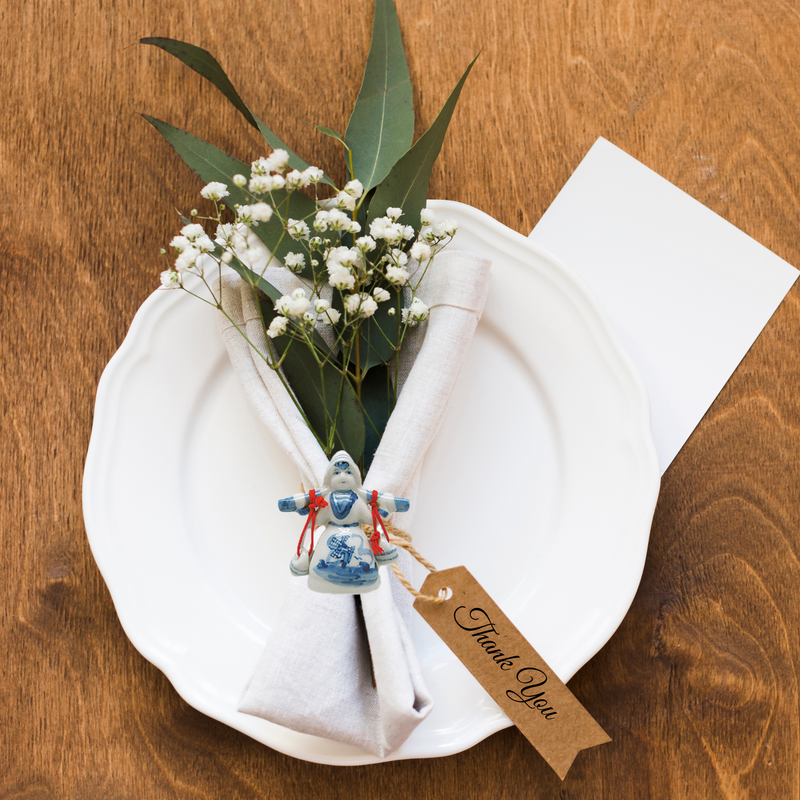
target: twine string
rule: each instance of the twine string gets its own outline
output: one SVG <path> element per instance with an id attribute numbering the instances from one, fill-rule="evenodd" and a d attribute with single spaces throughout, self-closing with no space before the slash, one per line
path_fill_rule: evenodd
<path id="1" fill-rule="evenodd" d="M 404 549 L 408 552 L 431 573 L 436 572 L 436 568 L 433 564 L 423 557 L 412 543 L 412 538 L 409 533 L 389 523 L 382 523 L 389 542 Z M 399 582 L 416 598 L 431 603 L 439 604 L 448 601 L 447 589 L 440 589 L 438 596 L 424 594 L 415 588 L 406 578 L 397 564 L 392 564 L 392 569 Z M 366 525 L 362 528 L 369 537 L 375 532 L 372 526 Z"/>

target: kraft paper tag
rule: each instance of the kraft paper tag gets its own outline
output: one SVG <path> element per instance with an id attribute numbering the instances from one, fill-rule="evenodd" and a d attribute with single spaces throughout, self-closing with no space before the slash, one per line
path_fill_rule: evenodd
<path id="1" fill-rule="evenodd" d="M 418 598 L 413 606 L 487 691 L 563 781 L 576 756 L 581 750 L 611 741 L 609 737 L 511 622 L 464 566 L 431 573 L 421 588 L 421 593 L 437 596 L 440 590 L 449 587 L 453 596 L 445 603 L 432 603 Z"/>

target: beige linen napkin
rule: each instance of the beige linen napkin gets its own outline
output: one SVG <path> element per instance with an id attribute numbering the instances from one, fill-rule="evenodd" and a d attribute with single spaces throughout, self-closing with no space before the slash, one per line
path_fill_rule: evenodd
<path id="1" fill-rule="evenodd" d="M 305 578 L 292 578 L 279 618 L 241 698 L 239 710 L 299 731 L 351 744 L 381 757 L 397 749 L 433 707 L 408 630 L 412 597 L 383 566 L 381 588 L 360 597 L 363 618 L 353 595 L 324 595 L 307 590 Z M 489 283 L 490 261 L 468 253 L 448 249 L 435 257 L 418 292 L 431 310 L 419 351 L 406 379 L 363 486 L 411 499 L 411 510 L 395 517 L 394 524 L 409 530 L 423 456 L 440 425 L 484 305 Z M 320 487 L 328 461 L 279 379 L 252 350 L 233 326 L 244 327 L 252 343 L 265 353 L 267 346 L 250 286 L 236 276 L 228 276 L 215 291 L 222 291 L 223 304 L 233 323 L 220 313 L 220 329 L 234 368 L 255 411 L 299 469 L 305 486 Z M 283 292 L 292 290 L 298 279 L 285 271 L 269 269 L 265 277 Z M 410 556 L 402 550 L 398 563 L 405 573 L 410 572 Z"/>

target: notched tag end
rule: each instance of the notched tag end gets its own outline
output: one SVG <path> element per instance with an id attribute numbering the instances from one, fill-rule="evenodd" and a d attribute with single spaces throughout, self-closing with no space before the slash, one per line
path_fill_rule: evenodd
<path id="1" fill-rule="evenodd" d="M 481 684 L 563 781 L 578 752 L 611 741 L 609 737 L 485 591 L 464 566 L 431 573 L 420 588 L 423 594 L 437 597 L 442 589 L 449 588 L 452 594 L 448 602 L 430 602 L 418 597 L 413 606 Z"/>

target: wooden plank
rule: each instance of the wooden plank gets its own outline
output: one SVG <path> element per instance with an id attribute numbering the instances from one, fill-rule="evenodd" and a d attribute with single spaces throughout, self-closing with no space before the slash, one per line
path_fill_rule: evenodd
<path id="1" fill-rule="evenodd" d="M 0 361 L 0 523 L 2 679 L 0 683 L 0 798 L 264 798 L 271 797 L 496 798 L 782 798 L 800 795 L 800 732 L 796 675 L 800 661 L 800 491 L 800 289 L 794 288 L 665 477 L 643 582 L 628 616 L 613 639 L 569 684 L 614 742 L 580 754 L 562 787 L 517 731 L 503 731 L 466 752 L 449 758 L 346 769 L 303 763 L 274 752 L 192 710 L 127 641 L 89 549 L 82 522 L 80 485 L 97 381 L 140 303 L 158 283 L 158 250 L 176 230 L 173 208 L 192 208 L 198 186 L 138 113 L 149 112 L 210 140 L 245 160 L 259 155 L 258 138 L 203 81 L 160 52 L 133 44 L 144 35 L 164 35 L 188 40 L 214 51 L 251 107 L 298 151 L 342 178 L 335 144 L 314 133 L 307 120 L 343 130 L 357 92 L 369 42 L 371 10 L 368 0 L 305 0 L 280 6 L 248 1 L 116 3 L 8 2 L 0 13 L 4 99 L 0 128 L 0 274 L 2 278 Z M 597 137 L 604 135 L 786 259 L 800 265 L 799 18 L 795 8 L 761 0 L 695 3 L 688 0 L 543 0 L 538 3 L 404 0 L 399 9 L 415 91 L 418 136 L 431 121 L 467 63 L 481 49 L 431 181 L 431 195 L 472 204 L 527 234 Z"/>

